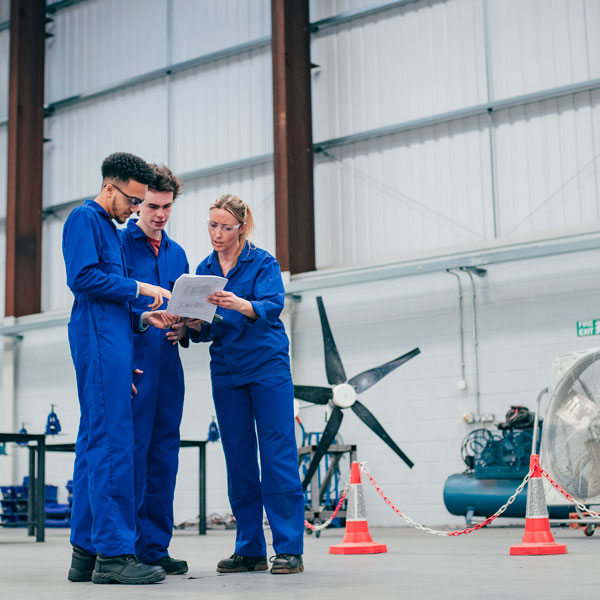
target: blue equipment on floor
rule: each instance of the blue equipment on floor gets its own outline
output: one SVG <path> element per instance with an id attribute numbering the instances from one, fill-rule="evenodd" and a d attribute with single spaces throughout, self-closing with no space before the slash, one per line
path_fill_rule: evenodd
<path id="1" fill-rule="evenodd" d="M 467 523 L 471 523 L 473 516 L 489 517 L 495 513 L 513 493 L 528 472 L 533 433 L 533 428 L 519 429 L 505 427 L 496 432 L 486 429 L 479 429 L 471 431 L 462 442 L 461 455 L 467 467 L 464 473 L 450 475 L 445 483 L 443 495 L 446 508 L 452 514 L 465 516 Z M 525 488 L 503 514 L 502 517 L 525 517 L 527 493 Z M 550 518 L 569 518 L 568 507 L 549 507 Z"/>
<path id="2" fill-rule="evenodd" d="M 0 515 L 0 523 L 5 527 L 26 527 L 28 523 L 28 479 L 26 475 L 21 486 L 0 486 L 2 497 L 0 504 L 2 511 Z M 45 527 L 69 527 L 72 503 L 72 481 L 68 481 L 66 486 L 69 493 L 68 498 L 68 504 L 61 504 L 57 502 L 58 488 L 52 485 L 45 485 L 45 510 L 46 516 Z"/>

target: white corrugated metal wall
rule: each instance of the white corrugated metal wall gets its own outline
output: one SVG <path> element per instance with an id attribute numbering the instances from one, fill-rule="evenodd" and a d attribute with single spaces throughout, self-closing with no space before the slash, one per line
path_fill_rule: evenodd
<path id="1" fill-rule="evenodd" d="M 315 206 L 318 269 L 387 263 L 412 256 L 494 245 L 494 238 L 522 240 L 598 227 L 598 90 L 592 86 L 600 71 L 597 31 L 600 7 L 594 0 L 420 0 L 335 25 L 325 20 L 381 2 L 312 0 L 311 21 L 323 20 L 312 41 L 314 141 L 327 149 L 315 157 Z M 45 208 L 96 194 L 102 157 L 115 150 L 133 151 L 152 161 L 166 162 L 187 181 L 168 230 L 186 248 L 192 267 L 210 250 L 204 223 L 208 204 L 220 193 L 233 190 L 249 200 L 258 221 L 257 243 L 274 252 L 274 213 L 271 98 L 270 3 L 266 0 L 148 0 L 142 11 L 135 0 L 90 0 L 57 11 L 47 48 L 46 101 L 57 105 L 46 125 L 44 204 Z M 295 377 L 298 383 L 324 384 L 320 329 L 313 296 L 322 293 L 348 376 L 390 359 L 419 344 L 423 353 L 365 394 L 364 401 L 417 464 L 411 473 L 350 413 L 340 430 L 398 497 L 423 520 L 436 523 L 449 519 L 440 499 L 444 477 L 460 468 L 459 441 L 468 430 L 459 417 L 474 407 L 474 360 L 467 302 L 467 391 L 455 389 L 459 374 L 456 279 L 443 273 L 406 278 L 303 291 L 292 322 Z M 477 282 L 480 305 L 481 410 L 501 416 L 512 402 L 530 404 L 547 381 L 551 357 L 587 342 L 574 336 L 574 321 L 594 316 L 595 268 L 599 254 L 590 252 L 564 256 L 491 266 L 485 280 Z M 18 419 L 38 431 L 52 401 L 57 403 L 67 437 L 74 439 L 77 421 L 75 385 L 64 331 L 48 330 L 25 334 L 21 348 Z M 212 413 L 205 347 L 183 353 L 188 392 L 182 434 L 188 438 L 204 437 Z M 59 245 L 67 210 L 60 209 L 44 221 L 43 306 L 46 311 L 65 310 L 70 304 Z M 196 458 L 184 452 L 176 499 L 177 520 L 195 516 Z M 226 510 L 222 459 L 217 445 L 209 449 L 209 510 Z M 517 106 L 514 97 L 589 81 L 591 88 Z M 192 60 L 195 66 L 128 86 L 124 80 Z M 52 458 L 48 477 L 59 485 L 66 477 L 68 457 Z M 366 496 L 373 523 L 396 524 L 370 495 Z M 314 407 L 301 412 L 308 428 L 323 429 L 323 410 Z M 61 100 L 81 94 L 96 95 L 84 101 L 61 104 Z"/>

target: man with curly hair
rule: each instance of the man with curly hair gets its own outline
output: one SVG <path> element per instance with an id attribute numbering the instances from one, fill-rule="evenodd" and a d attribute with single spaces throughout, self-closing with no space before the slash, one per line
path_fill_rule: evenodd
<path id="1" fill-rule="evenodd" d="M 160 567 L 143 564 L 135 555 L 136 530 L 134 488 L 134 431 L 131 396 L 137 392 L 133 386 L 133 330 L 141 331 L 151 325 L 161 328 L 169 328 L 176 320 L 164 311 L 132 313 L 131 303 L 140 296 L 152 299 L 148 307 L 155 311 L 171 293 L 161 287 L 128 277 L 117 229 L 112 219 L 123 224 L 145 198 L 148 186 L 154 179 L 154 172 L 142 158 L 126 153 L 116 153 L 107 157 L 102 164 L 102 187 L 97 197 L 74 209 L 66 220 L 63 231 L 63 248 L 68 284 L 74 296 L 68 334 L 76 375 L 81 415 L 77 440 L 73 484 L 73 503 L 71 523 L 72 562 L 68 577 L 71 581 L 92 581 L 96 583 L 152 583 L 165 579 L 165 571 Z"/>
<path id="2" fill-rule="evenodd" d="M 134 363 L 144 374 L 134 378 L 138 393 L 133 400 L 133 414 L 135 434 L 135 490 L 137 509 L 137 531 L 136 554 L 143 562 L 162 566 L 169 575 L 185 574 L 188 570 L 187 562 L 170 557 L 168 551 L 173 529 L 173 501 L 176 479 L 180 441 L 179 430 L 183 411 L 184 393 L 184 376 L 178 349 L 179 344 L 187 346 L 189 341 L 185 335 L 185 328 L 177 325 L 168 332 L 155 329 L 134 337 Z M 176 198 L 181 192 L 182 184 L 165 165 L 151 165 L 156 179 L 150 183 L 144 202 L 139 206 L 139 220 L 130 219 L 125 229 L 120 230 L 123 249 L 130 278 L 143 279 L 171 291 L 178 276 L 190 272 L 185 250 L 164 232 Z M 139 299 L 133 303 L 133 310 L 143 311 L 143 302 Z"/>

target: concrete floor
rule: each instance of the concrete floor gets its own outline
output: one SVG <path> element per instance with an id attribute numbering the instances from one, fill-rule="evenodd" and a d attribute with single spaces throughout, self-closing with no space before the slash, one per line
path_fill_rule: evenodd
<path id="1" fill-rule="evenodd" d="M 26 600 L 37 598 L 48 600 L 135 598 L 183 600 L 187 598 L 260 599 L 350 597 L 354 600 L 398 598 L 449 599 L 588 599 L 600 597 L 600 531 L 588 539 L 579 531 L 562 527 L 553 529 L 556 540 L 567 544 L 568 555 L 529 557 L 510 557 L 508 548 L 522 539 L 523 527 L 492 526 L 469 535 L 457 537 L 438 537 L 407 528 L 370 528 L 374 540 L 388 545 L 387 554 L 342 556 L 328 554 L 329 544 L 341 542 L 343 532 L 339 529 L 327 530 L 318 538 L 312 535 L 305 538 L 305 573 L 275 577 L 266 572 L 229 575 L 218 575 L 215 570 L 217 560 L 232 553 L 234 539 L 234 531 L 211 531 L 204 538 L 191 531 L 176 531 L 171 547 L 171 555 L 188 560 L 190 572 L 183 576 L 170 576 L 164 583 L 142 586 L 96 585 L 89 583 L 71 583 L 66 579 L 70 558 L 68 530 L 47 530 L 47 542 L 37 544 L 22 530 L 0 529 L 0 598 Z"/>

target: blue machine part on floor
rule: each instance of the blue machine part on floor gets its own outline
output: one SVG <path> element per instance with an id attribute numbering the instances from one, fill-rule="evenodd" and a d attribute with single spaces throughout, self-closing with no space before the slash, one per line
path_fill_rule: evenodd
<path id="1" fill-rule="evenodd" d="M 468 524 L 474 516 L 489 517 L 495 513 L 515 491 L 529 470 L 529 461 L 532 443 L 533 428 L 521 429 L 504 428 L 498 433 L 485 429 L 477 429 L 470 432 L 462 442 L 461 454 L 468 469 L 463 473 L 449 476 L 444 485 L 443 497 L 446 508 L 452 514 L 465 516 Z M 525 517 L 527 493 L 525 487 L 503 514 L 503 517 Z M 550 518 L 569 518 L 569 506 L 549 507 Z"/>
<path id="2" fill-rule="evenodd" d="M 51 405 L 51 411 L 48 416 L 47 421 L 46 428 L 46 432 L 45 430 L 46 435 L 55 435 L 59 434 L 61 430 L 61 426 L 58 418 L 54 410 L 54 405 Z"/>
<path id="3" fill-rule="evenodd" d="M 26 527 L 28 516 L 28 488 L 29 478 L 25 475 L 22 486 L 0 486 L 1 497 L 0 504 L 2 511 L 0 515 L 0 523 L 6 527 Z M 51 485 L 45 485 L 45 512 L 46 516 L 45 527 L 70 527 L 70 521 L 72 501 L 72 481 L 68 481 L 66 486 L 69 493 L 68 504 L 58 504 L 58 487 Z"/>

